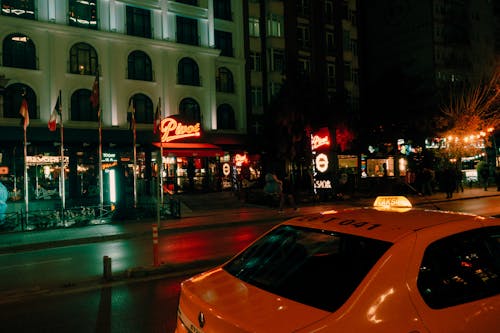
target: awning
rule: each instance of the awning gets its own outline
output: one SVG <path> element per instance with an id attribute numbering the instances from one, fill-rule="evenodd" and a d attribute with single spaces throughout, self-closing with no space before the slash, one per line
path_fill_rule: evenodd
<path id="1" fill-rule="evenodd" d="M 224 151 L 220 147 L 212 144 L 206 143 L 166 143 L 154 142 L 153 145 L 157 147 L 163 147 L 163 155 L 166 156 L 173 155 L 179 157 L 190 157 L 194 156 L 203 157 L 209 157 L 224 156 Z"/>

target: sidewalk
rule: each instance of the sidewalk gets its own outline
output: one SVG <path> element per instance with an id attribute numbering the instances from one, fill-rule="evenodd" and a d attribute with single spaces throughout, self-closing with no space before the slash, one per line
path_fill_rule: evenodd
<path id="1" fill-rule="evenodd" d="M 354 196 L 342 201 L 311 203 L 300 206 L 300 212 L 295 212 L 290 208 L 283 214 L 278 214 L 276 208 L 248 204 L 240 201 L 230 192 L 199 194 L 181 197 L 181 218 L 162 220 L 160 224 L 160 233 L 169 232 L 179 232 L 199 228 L 216 227 L 238 223 L 272 222 L 278 220 L 285 220 L 295 215 L 315 213 L 334 208 L 353 206 L 371 206 L 374 201 L 373 197 Z M 0 234 L 0 253 L 8 253 L 71 245 L 117 239 L 131 238 L 152 234 L 152 224 L 157 221 L 151 219 L 118 221 L 111 224 L 95 225 L 91 226 L 28 232 L 16 232 Z M 463 200 L 473 198 L 489 196 L 500 196 L 500 192 L 496 191 L 496 187 L 490 187 L 487 192 L 480 188 L 466 188 L 464 192 L 454 193 L 453 199 L 446 199 L 445 194 L 440 192 L 429 196 L 407 195 L 414 207 L 453 200 Z"/>

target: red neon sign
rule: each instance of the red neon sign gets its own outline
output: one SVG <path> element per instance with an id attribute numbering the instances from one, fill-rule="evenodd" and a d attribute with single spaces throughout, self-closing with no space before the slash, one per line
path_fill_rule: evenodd
<path id="1" fill-rule="evenodd" d="M 314 135 L 311 140 L 312 151 L 313 150 L 315 150 L 323 146 L 330 146 L 330 141 L 329 136 L 321 137 L 318 135 Z"/>
<path id="2" fill-rule="evenodd" d="M 197 137 L 201 136 L 201 131 L 200 122 L 193 125 L 186 125 L 179 122 L 173 118 L 166 117 L 160 122 L 161 140 L 163 142 L 168 142 L 184 138 L 193 137 Z"/>

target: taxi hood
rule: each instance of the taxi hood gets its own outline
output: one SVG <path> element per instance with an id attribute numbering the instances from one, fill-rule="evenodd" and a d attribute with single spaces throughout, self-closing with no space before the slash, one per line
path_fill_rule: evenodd
<path id="1" fill-rule="evenodd" d="M 220 268 L 216 268 L 196 276 L 182 283 L 179 304 L 179 318 L 188 329 L 193 332 L 262 332 L 266 331 L 279 332 L 289 332 L 297 330 L 323 318 L 331 313 L 293 301 L 265 291 L 240 280 Z"/>

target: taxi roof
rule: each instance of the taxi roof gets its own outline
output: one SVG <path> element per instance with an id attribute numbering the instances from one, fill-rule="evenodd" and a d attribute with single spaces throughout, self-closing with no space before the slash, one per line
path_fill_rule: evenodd
<path id="1" fill-rule="evenodd" d="M 365 208 L 349 208 L 336 211 L 332 211 L 316 214 L 307 215 L 296 217 L 284 222 L 288 224 L 350 234 L 392 242 L 395 242 L 402 237 L 416 231 L 447 223 L 470 221 L 480 226 L 479 222 L 486 218 L 474 214 L 446 211 L 442 211 L 413 208 L 406 211 L 400 211 L 378 210 L 372 207 Z"/>

